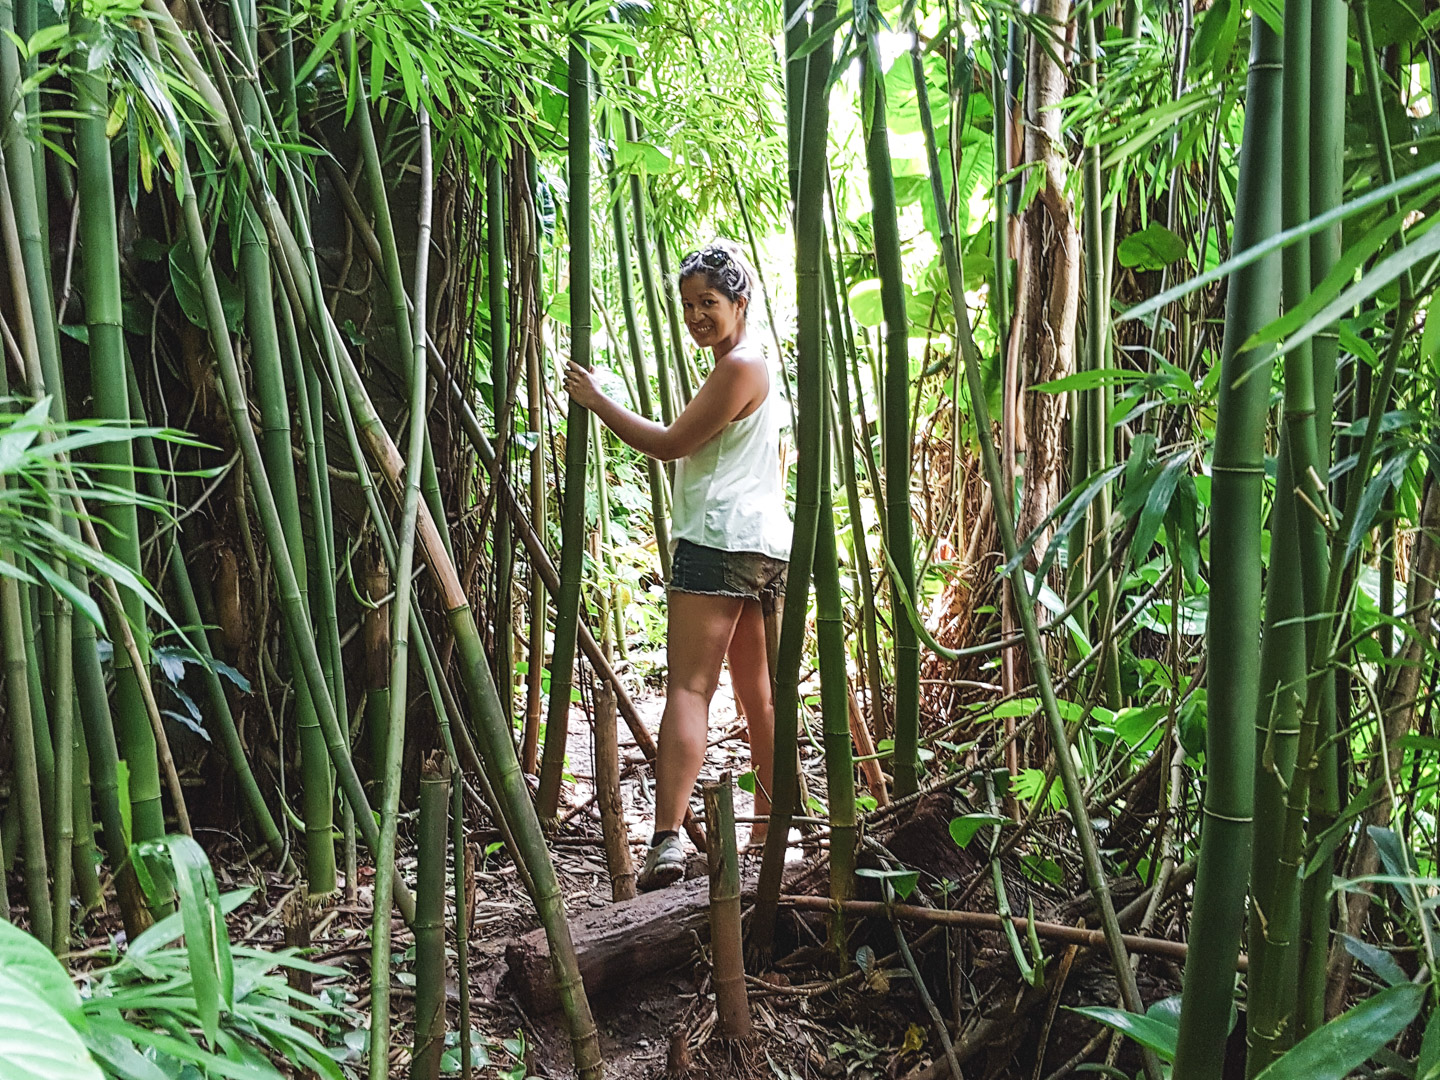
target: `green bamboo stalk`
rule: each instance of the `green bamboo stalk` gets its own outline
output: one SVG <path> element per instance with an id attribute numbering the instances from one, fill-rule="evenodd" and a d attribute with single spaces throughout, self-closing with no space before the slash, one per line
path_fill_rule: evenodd
<path id="1" fill-rule="evenodd" d="M 194 255 L 225 402 L 246 469 L 266 543 L 271 552 L 281 611 L 287 628 L 300 649 L 301 672 L 312 692 L 330 756 L 345 795 L 355 809 L 357 826 L 373 856 L 379 850 L 379 830 L 350 757 L 342 725 L 329 696 L 308 611 L 301 602 L 275 498 L 266 477 L 262 453 L 249 418 L 247 398 L 230 335 L 219 331 L 224 325 L 224 313 L 188 164 L 182 159 L 178 170 L 185 228 Z M 223 116 L 232 123 L 241 114 L 227 83 L 217 89 L 183 50 L 185 46 L 164 6 L 150 8 L 162 33 L 201 92 L 211 92 L 223 102 Z M 235 126 L 225 126 L 222 137 L 239 151 L 250 180 L 261 185 L 256 203 L 274 253 L 281 236 L 270 213 L 274 203 L 263 186 L 264 175 L 256 163 L 247 137 L 237 135 Z M 221 67 L 212 35 L 202 11 L 195 5 L 186 8 L 213 65 Z M 413 897 L 400 879 L 394 891 L 403 916 L 413 920 Z M 293 274 L 286 274 L 287 291 L 296 287 Z M 304 215 L 295 218 L 304 227 Z M 286 261 L 287 272 L 296 268 Z M 377 859 L 376 866 L 388 865 Z"/>
<path id="2" fill-rule="evenodd" d="M 884 319 L 884 423 L 882 427 L 886 504 L 886 546 L 898 577 L 891 576 L 892 593 L 903 593 L 913 605 L 915 594 L 912 527 L 910 504 L 911 444 L 909 409 L 909 331 L 894 184 L 889 148 L 884 77 L 878 62 L 878 37 L 870 27 L 867 47 L 861 50 L 861 77 L 864 106 L 865 150 L 872 206 L 872 224 Z M 918 791 L 919 737 L 919 639 L 907 618 L 894 619 L 894 792 L 900 798 Z M 906 601 L 895 597 L 891 608 L 898 613 Z M 942 218 L 948 216 L 942 201 L 938 211 Z M 923 69 L 919 83 L 924 98 Z"/>
<path id="3" fill-rule="evenodd" d="M 649 331 L 657 362 L 656 367 L 661 418 L 667 426 L 673 422 L 676 414 L 673 391 L 662 331 L 661 303 L 651 259 L 645 190 L 639 172 L 632 172 L 628 180 L 632 216 L 634 220 L 634 243 Z M 637 141 L 639 136 L 634 114 L 622 109 L 621 114 L 627 140 Z M 633 81 L 633 75 L 627 63 L 627 77 Z M 662 287 L 669 288 L 668 280 Z"/>
<path id="4" fill-rule="evenodd" d="M 426 375 L 424 350 L 433 192 L 433 171 L 429 117 L 423 105 L 419 112 L 419 223 L 413 291 L 414 296 L 409 409 L 410 425 L 401 523 L 399 527 L 391 640 L 389 736 L 380 809 L 380 838 L 376 866 L 392 865 L 395 852 L 408 701 L 410 612 L 426 426 Z M 372 993 L 368 1069 L 371 1080 L 389 1080 L 390 1008 L 391 878 L 376 874 L 371 957 Z M 443 854 L 440 886 L 443 891 Z M 417 1028 L 417 1049 L 422 1033 Z"/>
<path id="5" fill-rule="evenodd" d="M 1309 215 L 1323 214 L 1341 204 L 1342 193 L 1347 62 L 1348 16 L 1346 4 L 1334 0 L 1313 0 L 1310 84 L 1311 125 Z M 1330 903 L 1335 855 L 1329 851 L 1308 862 L 1301 900 L 1302 915 L 1297 1041 L 1324 1023 L 1330 932 Z M 1329 828 L 1339 815 L 1342 793 L 1335 733 L 1337 727 L 1335 673 L 1327 673 L 1326 702 L 1321 709 L 1320 758 L 1312 786 L 1309 828 L 1313 839 Z M 1330 327 L 1315 336 L 1312 343 L 1315 401 L 1316 474 L 1330 475 L 1333 401 L 1339 343 L 1338 328 Z M 1310 240 L 1310 279 L 1312 287 L 1324 279 L 1341 255 L 1341 229 L 1337 226 L 1316 233 Z"/>
<path id="6" fill-rule="evenodd" d="M 88 71 L 83 62 L 72 67 L 75 96 L 74 148 L 78 169 L 80 246 L 95 417 L 129 424 L 126 345 L 124 340 L 117 220 L 113 188 L 114 172 L 107 133 L 108 93 L 103 72 Z M 135 841 L 160 838 L 165 831 L 157 750 L 138 681 L 148 673 L 132 670 L 129 656 L 116 649 L 115 723 L 120 747 L 130 771 L 131 812 Z M 139 520 L 134 501 L 109 501 L 99 514 L 108 525 L 103 540 L 106 553 L 139 575 L 141 571 Z M 132 448 L 127 441 L 108 442 L 96 455 L 107 468 L 107 481 L 120 491 L 134 491 Z M 126 592 L 125 609 L 143 663 L 148 656 L 145 608 L 139 597 Z M 95 45 L 94 26 L 72 8 L 72 26 L 83 51 Z"/>
<path id="7" fill-rule="evenodd" d="M 572 398 L 567 413 L 562 515 L 561 589 L 555 600 L 555 621 L 544 748 L 536 806 L 541 819 L 549 828 L 556 818 L 568 732 L 585 543 L 585 497 L 589 412 Z M 589 62 L 579 40 L 570 42 L 568 65 L 568 179 L 569 201 L 571 361 L 587 369 L 591 368 L 591 244 L 589 231 L 590 211 L 590 113 L 591 79 Z"/>
<path id="8" fill-rule="evenodd" d="M 439 752 L 426 761 L 420 778 L 417 859 L 415 946 L 415 1030 L 410 1072 L 411 1080 L 438 1080 L 445 1042 L 446 1012 L 445 905 L 447 822 L 451 781 L 451 762 Z M 463 849 L 457 852 L 457 875 L 463 875 Z M 457 940 L 464 938 L 463 929 Z"/>
<path id="9" fill-rule="evenodd" d="M 665 229 L 657 223 L 655 242 L 659 268 L 663 286 L 662 290 L 673 357 L 675 365 L 680 409 L 689 404 L 694 392 L 690 377 L 689 352 L 685 345 L 677 299 L 678 286 L 671 267 Z"/>
<path id="10" fill-rule="evenodd" d="M 21 827 L 20 848 L 24 863 L 30 932 L 42 942 L 53 947 L 54 929 L 44 826 L 45 808 L 41 795 L 35 745 L 35 720 L 26 672 L 25 628 L 20 601 L 20 583 L 8 575 L 0 579 L 0 636 L 7 687 L 6 700 L 11 729 L 14 795 L 18 802 Z"/>
<path id="11" fill-rule="evenodd" d="M 1056 750 L 1056 764 L 1069 807 L 1084 809 L 1087 800 L 1069 747 L 1069 736 L 1058 706 L 1044 645 L 1035 616 L 1035 602 L 1022 571 L 1011 573 L 1008 579 L 1048 732 Z M 1087 883 L 1098 906 L 1101 924 L 1125 1008 L 1133 1012 L 1144 1011 L 1111 896 L 1107 876 L 1088 815 L 1080 811 L 1071 815 Z M 1004 492 L 1004 474 L 991 432 L 991 421 L 980 369 L 980 359 L 964 303 L 955 302 L 957 335 L 965 366 L 966 379 L 979 436 L 978 441 L 986 480 L 993 492 Z M 953 298 L 965 296 L 963 275 L 953 232 L 948 224 L 933 123 L 926 95 L 919 98 L 920 119 L 925 141 L 932 202 L 941 223 L 941 249 Z M 1018 548 L 1012 507 L 1005 498 L 994 499 L 997 528 L 1007 560 L 1014 562 Z M 1148 1080 L 1160 1080 L 1160 1065 L 1153 1052 L 1142 1049 L 1142 1063 Z"/>
<path id="12" fill-rule="evenodd" d="M 791 131 L 799 130 L 799 182 L 795 201 L 797 393 L 798 406 L 796 500 L 793 537 L 773 684 L 775 728 L 772 805 L 751 927 L 752 947 L 764 959 L 772 949 L 781 880 L 792 815 L 798 802 L 798 687 L 820 510 L 825 422 L 824 317 L 821 266 L 823 251 L 823 198 L 829 118 L 828 95 L 822 91 L 828 84 L 833 46 L 833 34 L 808 55 L 804 112 L 786 116 Z M 824 0 L 815 11 L 815 26 L 827 27 L 834 18 L 835 0 Z"/>
<path id="13" fill-rule="evenodd" d="M 846 316 L 841 310 L 835 274 L 835 256 L 827 244 L 824 261 L 824 283 L 830 318 L 832 367 L 830 374 L 831 385 L 835 388 L 834 441 L 841 449 L 840 461 L 850 522 L 850 546 L 861 591 L 861 634 L 857 646 L 865 672 L 872 729 L 877 729 L 884 709 L 880 708 L 882 680 L 875 596 L 855 460 L 853 416 L 846 359 L 854 347 Z"/>
<path id="14" fill-rule="evenodd" d="M 510 379 L 510 349 L 506 279 L 506 214 L 503 162 L 498 157 L 490 159 L 486 171 L 486 232 L 488 309 L 492 387 L 497 445 L 507 445 L 511 423 L 509 405 Z M 494 603 L 495 665 L 496 680 L 508 713 L 513 714 L 514 677 L 513 604 L 513 540 L 507 516 L 497 513 L 493 523 L 495 599 Z"/>
<path id="15" fill-rule="evenodd" d="M 72 606 L 62 597 L 56 596 L 56 648 L 55 667 L 48 673 L 54 690 L 54 700 L 51 712 L 52 736 L 56 750 L 53 788 L 55 797 L 48 814 L 54 823 L 50 867 L 54 875 L 52 898 L 53 907 L 51 949 L 59 955 L 69 951 L 71 926 L 72 849 L 75 843 L 74 787 L 75 783 L 73 664 L 71 623 L 73 618 Z"/>
<path id="16" fill-rule="evenodd" d="M 168 530 L 171 542 L 166 562 L 172 594 L 181 625 L 195 630 L 190 639 L 202 661 L 201 670 L 210 711 L 207 717 L 237 781 L 244 804 L 252 825 L 275 858 L 284 859 L 285 842 L 255 778 L 220 676 L 211 663 L 213 656 L 208 636 L 202 629 L 204 623 L 182 548 L 183 524 L 176 522 Z M 135 451 L 149 496 L 159 502 L 166 497 L 163 475 L 153 442 L 147 435 L 135 439 Z M 132 367 L 129 379 L 131 415 L 143 425 L 145 416 L 138 384 Z"/>
<path id="17" fill-rule="evenodd" d="M 1280 677 L 1268 710 L 1269 738 L 1255 765 L 1256 815 L 1265 815 L 1286 804 L 1294 793 L 1293 757 L 1298 751 L 1307 659 L 1316 651 L 1313 617 L 1318 614 L 1326 573 L 1323 525 L 1296 490 L 1314 491 L 1309 479 L 1317 464 L 1316 405 L 1312 349 L 1308 343 L 1287 353 L 1284 359 L 1284 413 L 1271 545 L 1271 568 L 1283 567 L 1270 594 L 1278 601 L 1267 609 L 1262 653 L 1274 655 L 1273 668 Z M 1271 845 L 1284 842 L 1278 830 L 1261 830 L 1252 855 L 1251 969 L 1247 981 L 1247 1076 L 1256 1076 L 1296 1040 L 1299 960 L 1300 876 Z M 1286 6 L 1283 48 L 1281 218 L 1286 229 L 1310 218 L 1310 57 L 1312 0 L 1298 0 Z M 1311 293 L 1310 239 L 1305 238 L 1282 252 L 1283 306 L 1290 310 Z M 1271 635 L 1279 619 L 1287 617 L 1302 630 Z"/>
<path id="18" fill-rule="evenodd" d="M 1108 287 L 1109 249 L 1106 245 L 1100 147 L 1092 143 L 1083 149 L 1083 214 L 1087 308 L 1086 313 L 1086 347 L 1082 353 L 1086 370 L 1104 371 L 1110 364 L 1110 293 Z M 1106 388 L 1103 384 L 1077 394 L 1082 403 L 1077 415 L 1083 414 L 1083 470 L 1086 476 L 1097 476 L 1112 464 L 1113 452 Z M 1109 542 L 1111 497 L 1108 485 L 1099 492 L 1088 508 L 1085 566 L 1097 566 L 1104 560 Z M 1106 706 L 1115 711 L 1123 707 L 1118 644 L 1112 635 L 1101 635 L 1102 644 L 1098 664 L 1102 674 Z M 1098 94 L 1099 84 L 1096 39 L 1096 15 L 1089 9 L 1081 14 L 1082 57 L 1092 89 Z M 1102 620 L 1113 606 L 1115 583 L 1109 570 L 1100 575 L 1094 608 Z"/>
<path id="19" fill-rule="evenodd" d="M 292 452 L 291 410 L 275 306 L 269 255 L 253 215 L 245 213 L 240 224 L 239 269 L 246 296 L 245 314 L 251 347 L 251 367 L 260 414 L 261 446 L 267 475 L 280 512 L 288 557 L 293 568 L 301 602 L 310 611 L 309 574 L 299 492 Z M 306 848 L 305 871 L 310 895 L 319 897 L 334 892 L 337 886 L 331 769 L 313 698 L 305 680 L 295 679 L 295 722 L 300 753 L 301 803 Z M 257 128 L 262 117 L 257 89 L 251 82 L 241 80 L 238 90 L 240 107 L 247 124 Z M 256 47 L 257 21 L 253 0 L 238 0 L 239 28 L 252 55 Z M 293 670 L 299 667 L 295 642 L 282 626 L 283 641 Z"/>
<path id="20" fill-rule="evenodd" d="M 94 841 L 93 798 L 89 775 L 89 762 L 83 723 L 72 722 L 72 752 L 74 757 L 73 814 L 75 841 L 71 850 L 74 880 L 79 898 L 82 915 L 103 905 L 104 896 L 98 872 L 99 855 Z M 80 706 L 73 673 L 74 650 L 73 645 L 74 635 L 72 618 L 71 639 L 71 692 L 74 699 L 73 707 L 77 714 Z"/>
<path id="21" fill-rule="evenodd" d="M 539 570 L 532 557 L 530 568 L 530 593 L 527 659 L 526 717 L 522 738 L 521 764 L 524 773 L 537 774 L 540 724 L 543 712 L 542 679 L 545 662 L 545 640 L 548 605 L 545 591 L 541 586 Z M 536 444 L 530 455 L 528 489 L 531 523 L 541 537 L 545 535 L 548 509 L 544 454 L 541 448 L 546 445 L 543 370 L 540 353 L 543 343 L 541 334 L 532 327 L 526 347 L 526 381 L 529 428 L 536 436 Z M 533 296 L 541 294 L 540 232 L 536 215 L 532 210 L 530 225 L 535 247 L 533 254 Z M 532 209 L 537 180 L 536 156 L 526 150 L 526 182 Z"/>
<path id="22" fill-rule="evenodd" d="M 853 898 L 857 840 L 855 776 L 849 720 L 849 690 L 844 638 L 843 603 L 839 573 L 831 491 L 833 487 L 832 440 L 826 439 L 822 469 L 819 516 L 815 542 L 814 566 L 817 654 L 821 685 L 821 708 L 830 831 L 829 858 L 830 896 L 840 902 Z M 843 915 L 837 907 L 830 924 L 830 943 L 843 967 L 848 961 L 847 937 Z M 838 440 L 840 432 L 832 430 L 826 433 Z"/>
<path id="23" fill-rule="evenodd" d="M 635 302 L 629 252 L 629 236 L 625 218 L 625 210 L 612 159 L 607 177 L 610 192 L 612 225 L 616 254 L 620 301 L 625 323 L 626 337 L 631 363 L 634 369 L 638 412 L 649 421 L 654 419 L 649 377 L 645 362 Z M 658 459 L 646 456 L 646 462 L 651 500 L 653 524 L 660 563 L 662 580 L 669 581 L 671 576 L 671 559 L 665 481 L 661 465 Z"/>
<path id="24" fill-rule="evenodd" d="M 1234 997 L 1234 964 L 1240 945 L 1255 800 L 1253 775 L 1259 679 L 1255 642 L 1260 635 L 1261 505 L 1265 482 L 1264 449 L 1270 378 L 1267 357 L 1240 351 L 1241 344 L 1275 317 L 1278 301 L 1276 260 L 1260 260 L 1232 276 L 1228 290 L 1213 471 L 1211 551 L 1228 568 L 1212 582 L 1206 759 L 1207 777 L 1196 886 L 1176 1060 L 1177 1073 L 1203 1080 L 1221 1077 L 1225 1043 L 1216 1033 L 1227 1030 Z M 1252 18 L 1247 102 L 1231 249 L 1243 250 L 1279 231 L 1280 214 L 1275 178 L 1280 168 L 1280 39 L 1260 17 Z"/>
<path id="25" fill-rule="evenodd" d="M 355 109 L 361 154 L 365 164 L 365 177 L 374 216 L 374 232 L 379 241 L 382 254 L 382 273 L 390 303 L 390 319 L 396 334 L 401 356 L 408 358 L 414 347 L 410 318 L 412 300 L 407 294 L 386 188 L 385 174 L 368 99 L 362 97 Z M 422 495 L 435 521 L 443 523 L 446 518 L 427 427 L 425 435 L 422 485 Z M 349 58 L 353 70 L 359 70 L 359 54 L 353 33 L 348 30 L 341 35 L 341 51 Z M 447 551 L 451 549 L 448 530 L 442 530 L 441 535 Z M 351 15 L 351 11 L 343 7 L 338 16 L 342 21 Z M 252 71 L 257 68 L 252 55 L 248 65 Z"/>

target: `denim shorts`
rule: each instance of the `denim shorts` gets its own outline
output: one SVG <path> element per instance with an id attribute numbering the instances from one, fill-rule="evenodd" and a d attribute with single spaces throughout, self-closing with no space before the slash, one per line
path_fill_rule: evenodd
<path id="1" fill-rule="evenodd" d="M 672 563 L 671 590 L 684 593 L 735 597 L 760 601 L 765 614 L 773 614 L 785 588 L 788 563 L 757 552 L 735 552 L 699 545 L 681 538 L 677 544 Z"/>

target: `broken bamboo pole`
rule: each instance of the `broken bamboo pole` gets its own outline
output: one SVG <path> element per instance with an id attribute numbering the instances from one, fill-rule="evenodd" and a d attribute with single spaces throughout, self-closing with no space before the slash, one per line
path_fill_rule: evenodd
<path id="1" fill-rule="evenodd" d="M 719 1032 L 728 1039 L 748 1039 L 751 1034 L 751 1021 L 744 973 L 741 899 L 731 777 L 727 771 L 718 782 L 706 783 L 702 791 L 711 842 L 708 851 L 712 967 Z"/>
<path id="2" fill-rule="evenodd" d="M 596 799 L 600 811 L 606 863 L 611 885 L 612 899 L 617 902 L 632 899 L 636 896 L 635 876 L 621 800 L 616 701 L 614 692 L 607 684 L 597 681 L 595 688 L 594 738 L 595 744 L 594 768 Z"/>

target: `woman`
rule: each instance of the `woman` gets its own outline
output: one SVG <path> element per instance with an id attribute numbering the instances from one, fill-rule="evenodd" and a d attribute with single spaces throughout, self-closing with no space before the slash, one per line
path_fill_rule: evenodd
<path id="1" fill-rule="evenodd" d="M 679 831 L 708 746 L 708 709 L 717 685 L 722 661 L 728 657 L 734 691 L 747 720 L 752 764 L 758 779 L 755 797 L 756 816 L 768 815 L 773 753 L 773 709 L 764 620 L 783 593 L 791 532 L 779 462 L 779 408 L 766 357 L 747 335 L 747 316 L 755 278 L 735 244 L 719 240 L 685 258 L 678 274 L 686 327 L 697 345 L 711 349 L 715 366 L 684 411 L 668 426 L 645 419 L 603 394 L 589 372 L 570 361 L 564 383 L 571 397 L 592 411 L 624 442 L 650 457 L 677 462 L 673 484 L 672 530 L 673 564 L 668 596 L 667 695 L 661 723 L 657 760 L 655 831 L 637 884 L 643 891 L 667 886 L 684 876 L 684 857 Z M 751 844 L 763 839 L 763 826 L 751 829 Z"/>

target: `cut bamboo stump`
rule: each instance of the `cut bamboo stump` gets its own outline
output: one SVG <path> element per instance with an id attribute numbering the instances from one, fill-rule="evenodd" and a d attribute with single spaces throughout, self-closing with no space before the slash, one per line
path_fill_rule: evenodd
<path id="1" fill-rule="evenodd" d="M 635 877 L 621 799 L 616 696 L 607 683 L 597 682 L 595 688 L 595 717 L 594 722 L 596 799 L 600 811 L 606 860 L 612 888 L 612 899 L 618 902 L 631 899 L 636 896 Z"/>
<path id="2" fill-rule="evenodd" d="M 709 842 L 708 850 L 711 946 L 713 975 L 719 1032 L 723 1037 L 746 1040 L 751 1034 L 751 1019 L 745 982 L 740 888 L 731 778 L 726 772 L 719 782 L 704 784 L 703 793 Z"/>
<path id="3" fill-rule="evenodd" d="M 642 978 L 679 967 L 693 959 L 697 941 L 709 940 L 709 880 L 694 879 L 597 909 L 569 913 L 569 923 L 587 996 L 598 1003 Z M 542 930 L 534 930 L 509 943 L 506 948 L 507 983 L 528 1011 L 538 1015 L 558 1008 L 546 940 Z M 742 897 L 752 896 L 756 881 L 752 872 L 741 879 Z"/>

